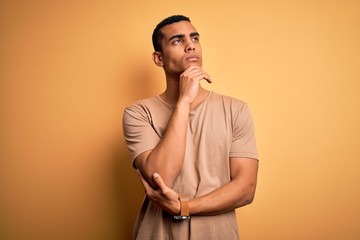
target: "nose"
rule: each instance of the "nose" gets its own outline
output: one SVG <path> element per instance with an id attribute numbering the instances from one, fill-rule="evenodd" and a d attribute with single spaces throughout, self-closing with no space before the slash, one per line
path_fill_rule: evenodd
<path id="1" fill-rule="evenodd" d="M 188 41 L 188 43 L 187 43 L 185 51 L 187 52 L 192 51 L 196 50 L 195 49 L 194 43 L 192 41 Z"/>
<path id="2" fill-rule="evenodd" d="M 193 46 L 189 47 L 191 46 L 187 47 L 186 51 L 188 52 L 189 51 L 194 51 L 195 49 L 195 47 Z"/>

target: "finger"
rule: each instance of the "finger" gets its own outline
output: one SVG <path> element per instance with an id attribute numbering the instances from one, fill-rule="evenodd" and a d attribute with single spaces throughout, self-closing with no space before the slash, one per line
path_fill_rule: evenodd
<path id="1" fill-rule="evenodd" d="M 207 74 L 202 78 L 205 80 L 209 83 L 212 83 L 212 81 L 209 75 Z"/>
<path id="2" fill-rule="evenodd" d="M 212 81 L 209 75 L 205 73 L 202 74 L 198 76 L 199 82 L 202 80 L 204 80 L 208 82 L 208 83 L 212 83 Z"/>
<path id="3" fill-rule="evenodd" d="M 156 183 L 159 187 L 162 192 L 164 192 L 165 191 L 167 187 L 163 181 L 162 177 L 157 173 L 154 173 L 153 176 L 153 178 Z"/>
<path id="4" fill-rule="evenodd" d="M 204 79 L 205 80 L 209 83 L 212 83 L 211 77 L 201 68 L 199 67 L 195 68 L 193 68 L 189 70 L 185 73 L 184 71 L 183 75 L 192 78 L 190 77 L 196 78 L 200 81 Z"/>
<path id="5" fill-rule="evenodd" d="M 201 67 L 193 65 L 191 65 L 183 71 L 182 75 L 186 75 L 188 76 L 198 72 L 204 72 L 204 71 Z"/>
<path id="6" fill-rule="evenodd" d="M 189 68 L 185 70 L 182 74 L 182 75 L 187 76 L 192 76 L 204 73 L 204 70 L 202 68 L 198 67 L 193 67 L 195 68 Z"/>
<path id="7" fill-rule="evenodd" d="M 208 83 L 212 83 L 211 77 L 210 76 L 207 72 L 203 71 L 201 77 L 202 75 L 202 79 L 206 80 Z"/>

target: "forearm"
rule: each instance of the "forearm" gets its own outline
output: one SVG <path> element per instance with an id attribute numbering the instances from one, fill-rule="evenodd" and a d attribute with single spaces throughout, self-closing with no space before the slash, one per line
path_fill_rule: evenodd
<path id="1" fill-rule="evenodd" d="M 245 158 L 230 158 L 230 163 L 231 181 L 228 183 L 205 195 L 193 199 L 189 201 L 190 210 L 190 214 L 195 215 L 211 215 L 234 210 L 234 209 L 251 203 L 253 200 L 255 193 L 257 181 L 258 161 L 253 159 Z"/>
<path id="2" fill-rule="evenodd" d="M 189 105 L 178 103 L 172 115 L 169 120 L 166 130 L 162 138 L 156 147 L 145 157 L 137 162 L 137 166 L 152 186 L 155 186 L 151 174 L 158 173 L 162 176 L 164 181 L 171 188 L 182 167 L 184 158 L 185 151 L 187 130 L 188 125 Z"/>
<path id="3" fill-rule="evenodd" d="M 189 200 L 190 215 L 213 215 L 222 213 L 230 211 L 242 206 L 249 204 L 252 202 L 255 194 L 256 184 L 252 183 L 241 182 L 241 180 L 237 181 L 232 181 L 225 185 L 208 194 Z"/>
<path id="4" fill-rule="evenodd" d="M 258 161 L 253 159 L 241 158 L 236 158 L 234 159 L 230 159 L 231 166 L 231 181 L 228 183 L 205 195 L 189 200 L 189 205 L 190 215 L 214 215 L 233 210 L 237 208 L 252 203 L 255 193 L 257 178 Z M 143 178 L 140 174 L 140 177 L 148 195 L 152 201 L 171 214 L 178 213 L 179 211 L 179 205 L 178 194 L 173 190 L 165 185 L 160 175 L 156 174 L 154 176 L 156 184 L 160 191 L 154 191 L 154 188 L 149 185 L 147 181 L 143 180 Z"/>

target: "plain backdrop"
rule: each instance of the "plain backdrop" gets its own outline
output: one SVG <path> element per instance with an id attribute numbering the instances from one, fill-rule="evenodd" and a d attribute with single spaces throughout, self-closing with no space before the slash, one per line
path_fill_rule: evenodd
<path id="1" fill-rule="evenodd" d="M 360 2 L 349 0 L 322 0 L 186 1 L 175 2 L 163 1 L 0 1 L 0 240 L 101 240 L 130 239 L 132 229 L 144 192 L 134 170 L 122 134 L 122 115 L 124 107 L 136 100 L 162 93 L 165 83 L 162 69 L 155 66 L 151 59 L 152 50 L 151 39 L 152 30 L 159 21 L 172 14 L 188 15 L 201 35 L 205 70 L 213 77 L 213 85 L 202 83 L 208 89 L 244 100 L 248 103 L 254 116 L 260 163 L 258 186 L 255 200 L 253 204 L 237 210 L 241 238 L 245 240 L 317 240 L 360 239 L 359 221 L 360 209 L 360 126 Z"/>

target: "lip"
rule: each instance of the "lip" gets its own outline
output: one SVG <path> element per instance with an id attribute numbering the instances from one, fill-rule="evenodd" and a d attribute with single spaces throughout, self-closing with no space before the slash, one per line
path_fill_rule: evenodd
<path id="1" fill-rule="evenodd" d="M 196 55 L 191 55 L 187 57 L 184 59 L 191 62 L 195 62 L 199 60 L 199 57 Z"/>

